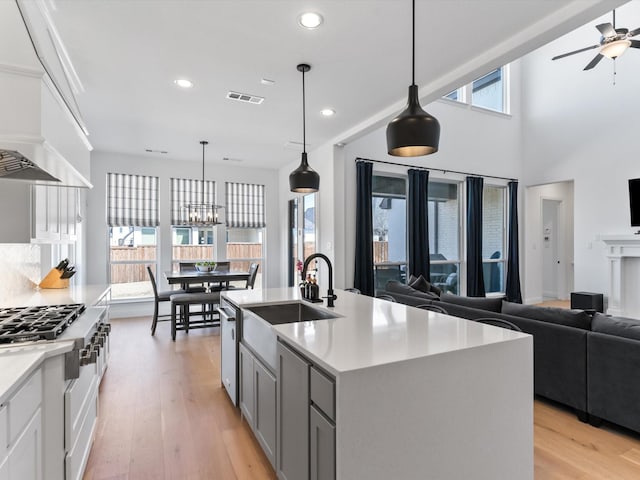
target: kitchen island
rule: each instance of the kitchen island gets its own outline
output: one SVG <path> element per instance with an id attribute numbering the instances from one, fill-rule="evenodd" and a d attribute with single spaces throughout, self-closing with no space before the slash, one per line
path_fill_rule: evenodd
<path id="1" fill-rule="evenodd" d="M 366 479 L 533 479 L 533 367 L 532 336 L 516 332 L 347 292 L 339 291 L 334 308 L 316 307 L 332 314 L 335 318 L 277 324 L 270 327 L 277 337 L 278 349 L 275 372 L 277 397 L 275 467 L 280 478 L 293 478 L 286 470 L 305 472 L 305 460 L 310 466 L 311 478 Z M 223 297 L 242 310 L 244 317 L 253 307 L 301 302 L 298 288 L 223 292 Z M 273 362 L 241 341 L 240 348 L 249 353 L 262 370 L 271 370 Z M 291 430 L 306 423 L 309 440 Z M 291 383 L 291 372 L 298 376 L 299 384 Z M 301 370 L 290 367 L 290 361 L 303 366 Z M 240 386 L 245 381 L 240 367 Z M 330 464 L 329 472 L 323 462 Z"/>

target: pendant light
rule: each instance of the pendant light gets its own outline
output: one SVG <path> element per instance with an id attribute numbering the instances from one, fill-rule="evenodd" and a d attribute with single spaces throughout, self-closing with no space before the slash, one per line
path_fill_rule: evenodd
<path id="1" fill-rule="evenodd" d="M 320 179 L 318 173 L 311 168 L 308 163 L 306 149 L 306 120 L 305 97 L 305 81 L 304 83 L 305 74 L 312 68 L 307 64 L 299 64 L 296 69 L 302 73 L 303 112 L 303 149 L 300 166 L 293 171 L 289 176 L 290 190 L 296 193 L 312 193 L 318 191 Z"/>
<path id="2" fill-rule="evenodd" d="M 205 155 L 205 148 L 209 141 L 200 141 L 202 148 L 202 178 L 201 199 L 201 203 L 193 203 L 187 204 L 183 207 L 185 224 L 192 225 L 196 225 L 209 226 L 224 223 L 221 214 L 220 210 L 225 207 L 205 202 L 205 173 L 204 169 Z"/>
<path id="3" fill-rule="evenodd" d="M 438 120 L 423 110 L 420 105 L 418 95 L 418 88 L 415 82 L 415 0 L 412 0 L 412 82 L 408 94 L 408 104 L 405 110 L 389 123 L 386 130 L 388 154 L 393 156 L 410 157 L 428 155 L 438 151 L 440 128 Z"/>

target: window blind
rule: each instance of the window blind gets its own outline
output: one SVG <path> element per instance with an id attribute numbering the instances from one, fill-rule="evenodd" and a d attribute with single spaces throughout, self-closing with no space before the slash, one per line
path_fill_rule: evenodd
<path id="1" fill-rule="evenodd" d="M 111 173 L 107 173 L 107 225 L 112 226 L 128 226 L 155 227 L 159 225 L 158 204 L 158 177 Z"/>
<path id="2" fill-rule="evenodd" d="M 193 223 L 189 220 L 187 212 L 184 207 L 189 204 L 215 204 L 215 181 L 204 181 L 204 186 L 202 180 L 175 178 L 171 178 L 171 225 L 189 225 Z M 204 203 L 202 193 L 203 185 L 204 187 Z"/>
<path id="3" fill-rule="evenodd" d="M 226 218 L 228 227 L 237 228 L 261 228 L 266 226 L 265 217 L 264 185 L 226 182 Z"/>

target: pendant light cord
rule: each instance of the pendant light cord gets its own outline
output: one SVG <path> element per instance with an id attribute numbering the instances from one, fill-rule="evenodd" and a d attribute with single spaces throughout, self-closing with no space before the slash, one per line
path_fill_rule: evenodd
<path id="1" fill-rule="evenodd" d="M 415 85 L 415 0 L 413 0 L 412 3 L 412 85 Z"/>
<path id="2" fill-rule="evenodd" d="M 306 117 L 305 94 L 305 72 L 303 68 L 302 73 L 302 81 L 303 103 L 303 153 L 306 153 Z"/>
<path id="3" fill-rule="evenodd" d="M 203 206 L 205 203 L 205 191 L 204 193 L 205 187 L 205 146 L 209 143 L 206 141 L 201 141 L 202 147 L 202 181 L 201 202 Z"/>

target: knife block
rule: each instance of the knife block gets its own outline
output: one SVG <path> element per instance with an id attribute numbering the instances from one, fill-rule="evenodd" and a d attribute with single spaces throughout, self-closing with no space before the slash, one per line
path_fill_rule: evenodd
<path id="1" fill-rule="evenodd" d="M 64 279 L 60 278 L 63 272 L 60 271 L 53 267 L 46 276 L 42 280 L 39 284 L 39 287 L 43 289 L 61 289 L 69 287 L 69 279 Z"/>

